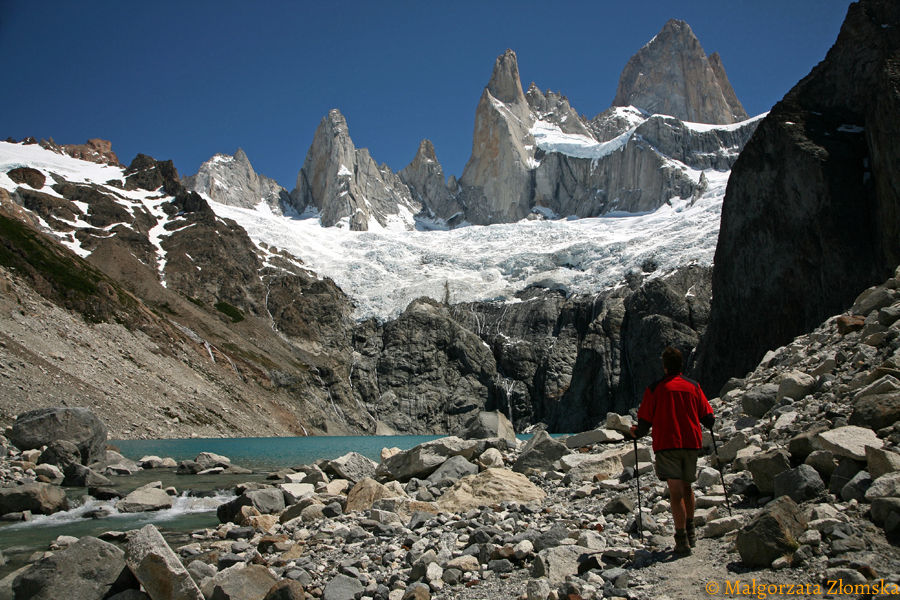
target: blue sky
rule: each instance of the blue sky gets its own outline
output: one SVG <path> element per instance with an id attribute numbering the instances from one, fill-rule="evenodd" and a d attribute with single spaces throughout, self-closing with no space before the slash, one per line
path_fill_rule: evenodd
<path id="1" fill-rule="evenodd" d="M 475 108 L 497 57 L 508 47 L 516 51 L 524 88 L 530 83 L 565 94 L 578 112 L 591 118 L 610 106 L 623 65 L 673 17 L 687 21 L 708 54 L 719 52 L 736 93 L 751 116 L 766 111 L 822 59 L 835 40 L 850 2 L 846 0 L 714 0 L 615 2 L 542 1 L 335 1 L 321 2 L 258 0 L 248 2 L 191 0 L 140 2 L 0 0 L 0 44 L 5 88 L 0 97 L 0 138 L 51 137 L 59 143 L 81 143 L 94 136 L 110 140 L 121 161 L 127 165 L 139 151 L 159 159 L 172 159 L 181 174 L 193 174 L 211 155 L 244 149 L 256 169 L 291 190 L 320 120 L 334 107 L 345 115 L 355 146 L 369 148 L 372 158 L 398 172 L 411 161 L 422 138 L 432 139 L 446 175 L 460 175 L 471 151 Z"/>

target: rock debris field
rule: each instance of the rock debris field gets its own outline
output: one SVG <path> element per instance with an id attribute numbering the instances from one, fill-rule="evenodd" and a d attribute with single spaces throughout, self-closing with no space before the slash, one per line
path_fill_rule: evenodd
<path id="1" fill-rule="evenodd" d="M 731 380 L 711 403 L 717 416 L 715 450 L 707 433 L 696 488 L 699 538 L 691 556 L 674 557 L 671 519 L 665 488 L 652 473 L 650 448 L 638 446 L 641 516 L 638 530 L 634 445 L 623 437 L 631 418 L 610 413 L 603 428 L 555 440 L 541 431 L 526 443 L 516 441 L 503 415 L 484 412 L 466 431 L 403 451 L 385 448 L 380 464 L 355 453 L 271 473 L 267 482 L 237 486 L 234 498 L 217 508 L 220 526 L 192 532 L 190 543 L 171 548 L 152 524 L 130 532 L 112 531 L 97 538 L 60 538 L 31 563 L 0 581 L 0 598 L 54 597 L 54 591 L 80 589 L 78 598 L 237 598 L 359 600 L 522 598 L 530 600 L 569 598 L 684 599 L 719 595 L 757 597 L 887 597 L 900 590 L 900 557 L 896 545 L 900 528 L 900 359 L 900 282 L 895 278 L 862 294 L 848 313 L 831 318 L 814 331 L 767 355 L 747 378 Z M 24 426 L 9 428 L 0 491 L 0 509 L 12 519 L 66 508 L 58 483 L 86 486 L 92 494 L 110 500 L 110 511 L 157 510 L 170 504 L 173 491 L 152 483 L 124 497 L 109 488 L 105 474 L 132 472 L 142 468 L 173 468 L 186 475 L 184 488 L 190 487 L 190 473 L 242 472 L 225 457 L 204 453 L 180 464 L 153 456 L 134 463 L 109 450 L 96 461 L 89 444 L 59 441 L 34 449 L 18 448 Z"/>

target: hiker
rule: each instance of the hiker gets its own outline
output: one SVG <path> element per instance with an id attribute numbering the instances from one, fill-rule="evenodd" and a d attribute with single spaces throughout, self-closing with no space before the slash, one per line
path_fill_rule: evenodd
<path id="1" fill-rule="evenodd" d="M 675 526 L 675 554 L 689 555 L 696 539 L 693 520 L 695 505 L 695 499 L 691 485 L 696 479 L 698 451 L 702 446 L 702 433 L 701 424 L 711 429 L 714 422 L 713 411 L 699 384 L 682 376 L 683 358 L 680 351 L 670 346 L 664 350 L 661 356 L 665 377 L 646 388 L 638 413 L 638 425 L 631 427 L 631 434 L 636 438 L 644 437 L 653 427 L 652 445 L 656 458 L 655 470 L 659 479 L 667 482 L 670 495 L 671 509 Z"/>

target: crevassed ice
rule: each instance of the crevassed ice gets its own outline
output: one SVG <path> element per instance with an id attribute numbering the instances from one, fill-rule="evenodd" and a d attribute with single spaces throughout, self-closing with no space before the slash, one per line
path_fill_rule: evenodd
<path id="1" fill-rule="evenodd" d="M 532 284 L 583 294 L 595 293 L 619 284 L 625 275 L 651 257 L 659 264 L 658 274 L 687 263 L 712 264 L 718 234 L 720 214 L 728 173 L 706 171 L 709 186 L 705 194 L 695 202 L 677 199 L 650 214 L 553 221 L 521 221 L 517 223 L 463 227 L 447 231 L 389 230 L 358 232 L 343 228 L 323 228 L 315 214 L 283 216 L 273 214 L 267 205 L 261 204 L 255 209 L 243 209 L 210 202 L 217 215 L 233 219 L 244 227 L 252 239 L 288 251 L 302 259 L 308 268 L 335 281 L 357 304 L 356 318 L 394 319 L 413 300 L 424 295 L 442 301 L 448 293 L 451 303 L 489 300 L 512 301 L 515 293 Z"/>

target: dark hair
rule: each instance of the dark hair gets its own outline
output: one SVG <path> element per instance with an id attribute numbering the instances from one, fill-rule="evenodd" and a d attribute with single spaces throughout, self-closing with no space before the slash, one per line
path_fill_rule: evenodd
<path id="1" fill-rule="evenodd" d="M 683 357 L 681 352 L 676 348 L 669 346 L 663 351 L 662 356 L 663 366 L 668 373 L 681 373 L 683 366 Z"/>

